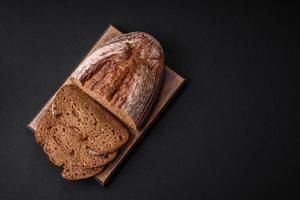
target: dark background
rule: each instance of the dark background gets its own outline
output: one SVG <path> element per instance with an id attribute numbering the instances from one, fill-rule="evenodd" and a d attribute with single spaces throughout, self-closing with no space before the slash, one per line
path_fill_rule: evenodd
<path id="1" fill-rule="evenodd" d="M 0 1 L 0 85 L 1 90 L 0 107 L 0 171 L 0 199 L 197 199 L 291 199 L 293 195 L 299 196 L 299 184 L 292 183 L 298 179 L 299 155 L 295 148 L 299 145 L 299 88 L 297 84 L 299 61 L 299 11 L 295 5 L 265 4 L 221 4 L 169 3 L 118 3 L 109 0 L 102 2 L 83 1 L 82 3 L 59 1 L 44 3 L 37 1 Z M 139 30 L 151 33 L 160 41 L 164 48 L 166 56 L 166 63 L 187 79 L 187 84 L 161 116 L 111 180 L 107 187 L 102 187 L 92 179 L 74 182 L 65 181 L 60 176 L 58 168 L 50 164 L 35 141 L 30 131 L 26 129 L 26 125 L 59 86 L 97 38 L 110 23 L 126 32 Z"/>

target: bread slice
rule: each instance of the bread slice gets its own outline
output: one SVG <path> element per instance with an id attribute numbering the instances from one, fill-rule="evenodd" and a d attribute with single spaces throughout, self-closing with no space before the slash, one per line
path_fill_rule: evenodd
<path id="1" fill-rule="evenodd" d="M 51 138 L 44 146 L 44 150 L 46 154 L 47 154 L 50 161 L 56 165 L 65 167 L 64 168 L 62 174 L 62 176 L 66 179 L 71 180 L 75 180 L 87 178 L 95 175 L 99 173 L 104 169 L 104 165 L 103 165 L 96 167 L 90 168 L 86 168 L 83 163 L 77 160 L 76 159 L 72 154 L 68 154 L 60 145 L 58 145 L 54 138 Z"/>
<path id="2" fill-rule="evenodd" d="M 97 101 L 121 120 L 135 132 L 139 129 L 151 109 L 156 98 L 163 78 L 164 70 L 164 54 L 161 46 L 157 40 L 149 34 L 141 32 L 131 32 L 133 33 L 123 34 L 111 39 L 104 45 L 97 49 L 84 60 L 76 69 L 71 76 L 71 81 Z"/>
<path id="3" fill-rule="evenodd" d="M 56 119 L 54 118 L 49 110 L 47 110 L 44 116 L 40 119 L 39 123 L 35 132 L 35 136 L 36 142 L 42 145 L 44 145 L 49 138 L 53 136 L 52 133 L 52 128 L 56 123 Z"/>
<path id="4" fill-rule="evenodd" d="M 68 180 L 76 180 L 88 178 L 94 176 L 98 174 L 102 171 L 104 170 L 104 166 L 97 167 L 93 168 L 89 168 L 85 169 L 79 167 L 75 167 L 71 165 L 66 165 L 61 175 L 62 175 L 62 177 Z"/>
<path id="5" fill-rule="evenodd" d="M 68 161 L 66 160 L 72 159 L 73 156 L 72 155 L 67 153 L 68 152 L 64 150 L 62 146 L 61 147 L 53 137 L 49 137 L 48 141 L 44 144 L 43 149 L 46 154 L 47 155 L 49 160 L 54 164 L 58 166 L 62 166 Z"/>
<path id="6" fill-rule="evenodd" d="M 47 113 L 41 121 L 35 135 L 40 144 L 43 145 L 43 150 L 48 156 L 49 160 L 53 162 L 55 165 L 60 166 L 71 160 L 76 160 L 78 166 L 85 168 L 89 168 L 101 166 L 106 164 L 115 158 L 118 152 L 114 152 L 100 155 L 93 151 L 89 149 L 86 145 L 86 141 L 82 140 L 76 131 L 75 133 L 72 128 L 63 125 L 58 122 L 51 114 L 52 113 Z M 40 126 L 48 120 L 48 121 L 51 126 Z"/>
<path id="7" fill-rule="evenodd" d="M 81 163 L 81 167 L 88 168 L 96 167 L 101 166 L 106 164 L 112 160 L 116 157 L 117 153 L 116 151 L 114 152 L 103 154 L 98 154 L 98 153 L 91 150 L 87 145 L 87 143 L 86 138 L 82 137 L 81 133 L 76 129 L 72 127 L 70 127 L 60 124 L 59 124 L 54 127 L 55 131 L 54 135 L 56 139 L 58 142 L 67 153 L 71 154 Z"/>
<path id="8" fill-rule="evenodd" d="M 129 132 L 118 120 L 75 86 L 69 85 L 63 87 L 57 94 L 51 107 L 41 119 L 37 127 L 35 134 L 36 141 L 43 146 L 43 149 L 51 162 L 58 166 L 64 166 L 62 176 L 69 180 L 74 180 L 86 178 L 93 176 L 102 171 L 105 165 L 114 159 L 117 155 L 117 151 L 122 145 L 126 143 L 129 137 Z"/>
<path id="9" fill-rule="evenodd" d="M 74 158 L 74 154 L 68 152 L 62 145 L 61 146 L 57 140 L 57 135 L 56 130 L 57 132 L 58 121 L 52 116 L 51 112 L 47 111 L 45 115 L 43 117 L 38 125 L 35 135 L 36 141 L 43 146 L 43 149 L 46 154 L 47 155 L 49 160 L 54 164 L 58 166 L 62 166 L 69 160 L 75 159 Z"/>
<path id="10" fill-rule="evenodd" d="M 105 165 L 114 160 L 117 155 L 117 151 L 111 153 L 103 154 L 99 155 L 99 154 L 89 149 L 85 146 L 82 146 L 82 149 L 85 149 L 80 151 L 81 152 L 79 158 L 78 158 L 83 165 L 83 168 L 92 168 Z"/>
<path id="11" fill-rule="evenodd" d="M 52 114 L 63 124 L 71 128 L 78 133 L 78 140 L 86 141 L 86 146 L 93 151 L 97 152 L 99 154 L 103 154 L 110 153 L 115 151 L 125 144 L 129 138 L 129 132 L 122 124 L 118 119 L 111 114 L 105 109 L 97 103 L 86 94 L 82 92 L 79 88 L 73 85 L 66 85 L 61 88 L 57 94 L 53 102 L 52 109 Z"/>

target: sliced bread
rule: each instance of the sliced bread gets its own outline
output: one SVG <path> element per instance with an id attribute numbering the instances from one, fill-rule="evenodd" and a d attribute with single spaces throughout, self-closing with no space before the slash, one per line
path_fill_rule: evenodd
<path id="1" fill-rule="evenodd" d="M 111 161 L 116 157 L 118 149 L 127 142 L 129 135 L 128 130 L 114 117 L 78 88 L 75 86 L 64 86 L 57 94 L 51 107 L 41 119 L 37 127 L 35 134 L 36 141 L 43 146 L 43 149 L 51 162 L 58 166 L 64 166 L 62 176 L 69 180 L 74 180 L 86 178 L 95 175 L 103 170 L 105 165 Z"/>
<path id="2" fill-rule="evenodd" d="M 71 165 L 66 165 L 61 175 L 62 175 L 62 177 L 68 180 L 76 180 L 88 178 L 94 176 L 98 174 L 102 171 L 103 171 L 104 167 L 102 166 L 93 168 L 89 168 L 85 169 L 79 167 L 75 167 Z"/>
<path id="3" fill-rule="evenodd" d="M 79 88 L 73 85 L 66 85 L 68 86 L 63 86 L 57 94 L 53 102 L 52 109 L 52 113 L 59 121 L 67 126 L 72 127 L 76 131 L 77 131 L 81 138 L 87 140 L 87 147 L 99 154 L 104 154 L 116 151 L 118 149 L 127 142 L 129 135 L 128 131 L 116 117 L 115 117 L 86 94 L 82 92 Z"/>
<path id="4" fill-rule="evenodd" d="M 115 158 L 118 152 L 114 152 L 105 154 L 99 154 L 89 149 L 86 145 L 86 141 L 81 141 L 72 128 L 63 125 L 58 122 L 54 123 L 54 120 L 50 113 L 47 113 L 43 119 L 53 119 L 48 122 L 52 122 L 52 126 L 46 126 L 46 130 L 42 127 L 38 127 L 36 132 L 37 140 L 43 141 L 38 143 L 43 144 L 43 149 L 46 154 L 51 162 L 58 166 L 62 166 L 67 162 L 71 160 L 79 166 L 85 168 L 89 168 L 101 166 L 106 164 Z"/>

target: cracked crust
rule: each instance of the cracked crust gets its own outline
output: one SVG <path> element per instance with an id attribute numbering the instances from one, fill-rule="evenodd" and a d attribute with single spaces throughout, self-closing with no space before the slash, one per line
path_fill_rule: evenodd
<path id="1" fill-rule="evenodd" d="M 141 32 L 131 32 L 133 33 L 123 34 L 110 40 L 104 45 L 95 51 L 81 63 L 71 76 L 71 81 L 84 90 L 88 94 L 114 114 L 132 129 L 137 130 L 142 124 L 152 106 L 156 98 L 164 72 L 164 56 L 163 51 L 158 41 L 148 34 Z"/>

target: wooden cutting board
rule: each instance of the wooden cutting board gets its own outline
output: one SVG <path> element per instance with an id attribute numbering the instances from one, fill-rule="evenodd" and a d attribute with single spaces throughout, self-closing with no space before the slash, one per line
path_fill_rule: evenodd
<path id="1" fill-rule="evenodd" d="M 109 164 L 108 163 L 107 168 L 94 178 L 104 186 L 120 164 L 130 152 L 147 130 L 153 123 L 170 100 L 174 97 L 176 93 L 181 87 L 185 81 L 185 79 L 166 66 L 165 76 L 160 93 L 152 111 L 151 111 L 144 124 L 138 132 L 132 135 L 132 136 L 128 143 L 120 150 L 119 150 L 117 158 Z M 123 34 L 117 29 L 113 25 L 109 25 L 105 31 L 98 39 L 86 55 L 81 61 L 81 62 L 91 53 L 109 39 L 118 35 Z M 45 113 L 52 101 L 55 94 L 50 99 L 33 119 L 27 126 L 34 132 L 41 118 Z M 71 84 L 69 77 L 68 77 L 61 87 L 66 84 Z"/>

